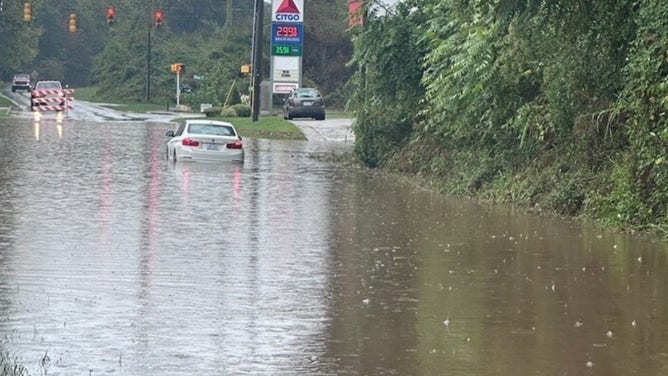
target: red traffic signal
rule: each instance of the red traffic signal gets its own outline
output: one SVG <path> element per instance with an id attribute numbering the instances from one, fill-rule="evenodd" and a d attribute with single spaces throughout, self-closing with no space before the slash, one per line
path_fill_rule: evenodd
<path id="1" fill-rule="evenodd" d="M 108 7 L 107 10 L 107 23 L 111 25 L 113 22 L 114 24 L 116 11 L 114 7 Z"/>
<path id="2" fill-rule="evenodd" d="M 163 19 L 163 11 L 161 10 L 156 10 L 155 13 L 154 17 L 155 25 L 156 27 L 160 27 L 162 25 Z"/>

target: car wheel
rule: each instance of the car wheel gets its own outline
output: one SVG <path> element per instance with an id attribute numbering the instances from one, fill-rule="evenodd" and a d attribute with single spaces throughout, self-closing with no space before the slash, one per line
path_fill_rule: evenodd
<path id="1" fill-rule="evenodd" d="M 325 114 L 322 114 L 317 117 L 316 116 L 316 120 L 325 120 Z"/>
<path id="2" fill-rule="evenodd" d="M 12 93 L 16 92 L 16 88 L 12 87 L 11 92 L 12 90 Z"/>
<path id="3" fill-rule="evenodd" d="M 168 162 L 169 160 L 169 149 L 167 146 L 166 151 L 166 155 L 165 153 L 166 159 Z"/>
<path id="4" fill-rule="evenodd" d="M 177 157 L 176 148 L 173 152 L 173 162 L 177 162 Z"/>

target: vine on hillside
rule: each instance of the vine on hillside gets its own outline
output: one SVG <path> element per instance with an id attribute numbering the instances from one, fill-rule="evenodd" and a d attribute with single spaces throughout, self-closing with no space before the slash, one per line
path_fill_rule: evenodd
<path id="1" fill-rule="evenodd" d="M 447 191 L 483 196 L 517 198 L 568 215 L 592 214 L 614 225 L 634 227 L 668 226 L 668 10 L 668 4 L 660 0 L 591 2 L 586 0 L 515 1 L 511 0 L 429 0 L 397 7 L 395 13 L 370 19 L 355 42 L 355 62 L 360 68 L 355 78 L 357 154 L 369 166 L 388 165 L 441 179 Z M 403 49 L 405 56 L 393 56 L 392 42 L 405 30 L 419 30 L 418 43 Z M 408 101 L 400 93 L 418 94 Z M 391 80 L 404 77 L 402 85 L 398 86 Z M 402 67 L 391 64 L 391 59 L 400 59 Z"/>
<path id="2" fill-rule="evenodd" d="M 371 13 L 366 19 L 358 34 L 354 37 L 355 51 L 352 62 L 358 69 L 352 79 L 357 88 L 347 106 L 353 110 L 355 118 L 354 128 L 356 135 L 355 153 L 366 165 L 374 167 L 379 166 L 407 141 L 412 132 L 424 91 L 420 81 L 422 77 L 421 62 L 425 53 L 425 47 L 420 41 L 421 29 L 425 15 L 421 11 L 413 6 L 413 0 L 398 4 L 394 12 L 381 16 Z"/>

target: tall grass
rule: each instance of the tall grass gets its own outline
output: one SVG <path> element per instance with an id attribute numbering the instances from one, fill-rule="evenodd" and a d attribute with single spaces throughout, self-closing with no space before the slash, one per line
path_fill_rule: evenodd
<path id="1" fill-rule="evenodd" d="M 29 374 L 25 367 L 17 363 L 15 359 L 11 357 L 8 353 L 0 353 L 0 376 L 29 376 Z"/>

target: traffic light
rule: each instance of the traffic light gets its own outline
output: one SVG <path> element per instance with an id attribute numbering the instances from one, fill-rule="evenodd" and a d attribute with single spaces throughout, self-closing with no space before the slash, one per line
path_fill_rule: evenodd
<path id="1" fill-rule="evenodd" d="M 179 63 L 174 63 L 176 64 L 171 64 L 170 68 L 171 72 L 178 73 L 185 73 L 185 64 Z"/>
<path id="2" fill-rule="evenodd" d="M 160 27 L 162 25 L 163 19 L 163 11 L 161 10 L 156 10 L 155 13 L 154 17 L 155 25 L 156 27 Z"/>
<path id="3" fill-rule="evenodd" d="M 115 9 L 114 7 L 108 7 L 107 10 L 107 21 L 108 25 L 112 25 L 114 23 L 116 10 Z"/>
<path id="4" fill-rule="evenodd" d="M 23 20 L 27 22 L 30 21 L 31 21 L 32 17 L 31 10 L 31 4 L 30 2 L 26 2 L 24 3 Z"/>
<path id="5" fill-rule="evenodd" d="M 77 24 L 76 13 L 74 12 L 70 12 L 69 15 L 69 31 L 73 33 L 76 32 L 77 28 Z"/>

